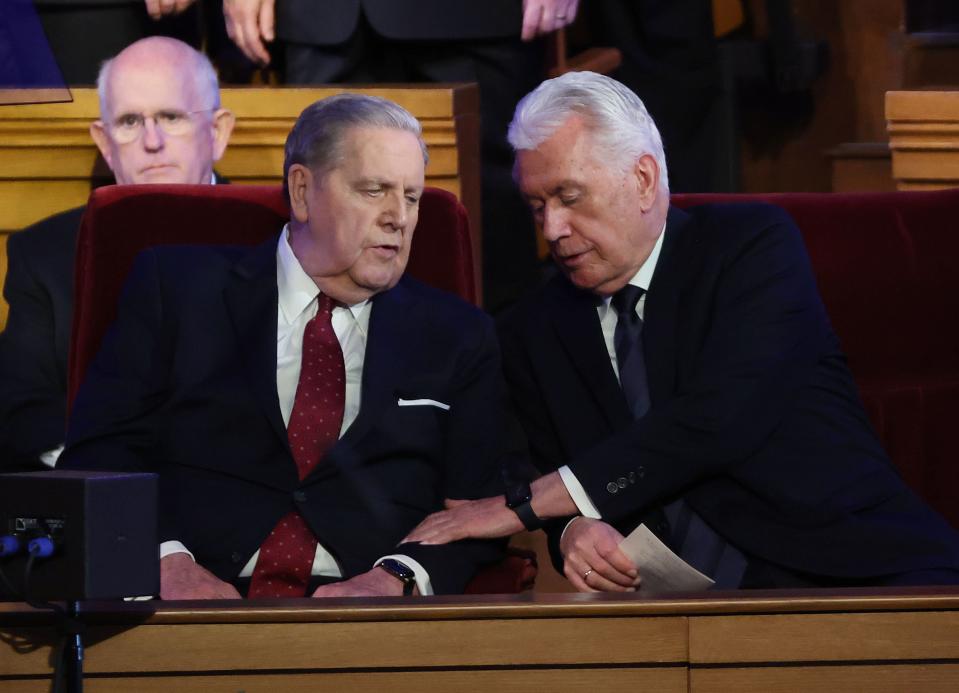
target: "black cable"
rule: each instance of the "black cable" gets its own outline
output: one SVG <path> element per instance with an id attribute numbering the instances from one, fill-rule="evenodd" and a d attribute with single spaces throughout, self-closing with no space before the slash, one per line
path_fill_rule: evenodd
<path id="1" fill-rule="evenodd" d="M 35 560 L 37 556 L 31 551 L 28 556 L 24 569 L 23 590 L 23 598 L 25 602 L 33 608 L 51 610 L 60 618 L 66 618 L 66 611 L 58 604 L 53 603 L 40 600 L 31 599 L 30 592 L 31 576 Z"/>
<path id="2" fill-rule="evenodd" d="M 14 598 L 22 598 L 21 591 L 16 588 L 6 575 L 6 574 L 3 570 L 2 565 L 0 565 L 0 583 L 2 583 L 5 590 Z"/>

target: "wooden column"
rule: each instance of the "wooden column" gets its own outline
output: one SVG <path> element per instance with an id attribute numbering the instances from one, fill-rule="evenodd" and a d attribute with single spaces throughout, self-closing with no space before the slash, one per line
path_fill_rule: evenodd
<path id="1" fill-rule="evenodd" d="M 947 188 L 959 186 L 959 91 L 888 91 L 886 95 L 885 107 L 892 159 L 893 174 L 898 190 L 923 190 Z"/>

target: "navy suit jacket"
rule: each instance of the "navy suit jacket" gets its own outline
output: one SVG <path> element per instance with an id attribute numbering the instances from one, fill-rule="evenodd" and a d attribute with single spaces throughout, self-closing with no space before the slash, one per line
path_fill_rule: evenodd
<path id="1" fill-rule="evenodd" d="M 0 337 L 0 471 L 33 471 L 45 469 L 38 456 L 63 444 L 65 435 L 68 355 L 72 330 L 74 269 L 76 241 L 85 207 L 78 207 L 54 215 L 10 236 L 8 240 L 8 268 L 3 290 L 9 309 L 7 323 Z M 229 183 L 223 176 L 216 175 L 217 184 Z"/>
<path id="2" fill-rule="evenodd" d="M 160 476 L 160 540 L 180 539 L 200 563 L 225 580 L 233 580 L 281 517 L 296 508 L 348 577 L 367 571 L 380 556 L 398 552 L 411 556 L 427 568 L 436 593 L 459 593 L 479 566 L 502 557 L 498 542 L 469 541 L 434 547 L 397 543 L 426 515 L 441 508 L 444 497 L 473 498 L 499 493 L 500 421 L 503 392 L 499 356 L 491 320 L 477 309 L 452 296 L 405 278 L 394 288 L 373 297 L 358 417 L 311 475 L 300 483 L 288 443 L 276 389 L 277 290 L 275 239 L 255 248 L 215 247 L 164 247 L 142 252 L 125 287 L 118 316 L 79 391 L 68 430 L 67 449 L 57 467 L 157 472 Z M 449 405 L 449 411 L 435 406 L 398 406 L 398 399 L 432 399 Z"/>
<path id="3" fill-rule="evenodd" d="M 9 307 L 7 324 L 0 336 L 0 467 L 4 471 L 31 471 L 45 468 L 39 460 L 39 454 L 63 444 L 66 416 L 67 357 L 72 325 L 73 270 L 76 238 L 84 208 L 80 207 L 52 216 L 23 231 L 11 235 L 8 240 L 8 269 L 3 291 Z"/>
<path id="4" fill-rule="evenodd" d="M 500 335 L 507 379 L 537 466 L 545 473 L 567 463 L 607 521 L 628 534 L 648 510 L 682 496 L 716 530 L 748 554 L 800 572 L 853 580 L 915 570 L 959 567 L 959 535 L 906 488 L 873 433 L 820 298 L 799 231 L 783 210 L 766 205 L 744 204 L 670 210 L 661 254 L 647 295 L 643 335 L 652 407 L 644 418 L 633 421 L 606 352 L 594 298 L 560 277 L 502 321 Z M 554 560 L 561 561 L 556 549 L 558 530 L 553 533 Z"/>

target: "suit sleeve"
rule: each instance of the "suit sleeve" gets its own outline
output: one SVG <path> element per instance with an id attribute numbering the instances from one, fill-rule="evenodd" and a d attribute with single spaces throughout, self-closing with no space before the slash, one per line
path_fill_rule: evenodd
<path id="1" fill-rule="evenodd" d="M 646 416 L 573 459 L 569 465 L 605 518 L 612 522 L 670 498 L 699 481 L 721 473 L 760 450 L 795 400 L 794 395 L 815 369 L 831 333 L 800 234 L 785 214 L 780 212 L 756 232 L 747 235 L 720 259 L 708 310 L 708 329 L 671 397 L 655 403 Z M 640 481 L 612 491 L 617 479 L 632 475 Z"/>
<path id="2" fill-rule="evenodd" d="M 156 255 L 148 250 L 138 256 L 121 295 L 117 318 L 105 336 L 97 355 L 91 363 L 78 392 L 68 424 L 66 449 L 58 462 L 57 468 L 130 472 L 158 472 L 158 431 L 169 359 L 162 336 L 164 316 Z M 161 486 L 160 540 L 177 536 L 168 515 L 162 508 L 171 506 Z"/>
<path id="3" fill-rule="evenodd" d="M 0 463 L 5 471 L 27 471 L 45 468 L 40 461 L 40 454 L 56 448 L 63 443 L 65 434 L 65 390 L 64 375 L 57 356 L 53 299 L 36 275 L 28 254 L 21 246 L 24 238 L 14 233 L 8 240 L 8 268 L 3 293 L 9 307 L 6 329 L 0 334 Z"/>
<path id="4" fill-rule="evenodd" d="M 534 371 L 528 353 L 523 347 L 513 321 L 508 318 L 501 321 L 497 327 L 504 354 L 503 369 L 509 387 L 512 410 L 525 431 L 529 460 L 539 474 L 547 474 L 557 469 L 557 461 L 566 459 L 566 455 L 560 445 L 561 438 L 548 414 L 549 408 L 543 393 L 533 375 Z M 547 535 L 550 554 L 557 572 L 563 573 L 562 556 L 558 546 L 562 532 L 573 516 L 554 518 L 545 523 L 542 529 Z"/>
<path id="5" fill-rule="evenodd" d="M 507 437 L 505 410 L 505 388 L 502 381 L 499 351 L 491 322 L 485 315 L 468 334 L 463 335 L 463 343 L 471 346 L 459 356 L 456 379 L 451 389 L 450 418 L 447 435 L 444 497 L 458 499 L 474 499 L 503 494 L 501 468 L 512 458 L 521 455 L 516 448 L 518 441 Z M 424 546 L 417 544 L 401 544 L 396 552 L 408 555 L 422 564 L 428 572 L 435 594 L 462 593 L 467 583 L 479 569 L 502 558 L 505 541 L 465 540 L 439 546 Z"/>

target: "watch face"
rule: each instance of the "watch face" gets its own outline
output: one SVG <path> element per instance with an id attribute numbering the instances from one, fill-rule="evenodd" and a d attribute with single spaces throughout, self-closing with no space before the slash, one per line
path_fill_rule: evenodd
<path id="1" fill-rule="evenodd" d="M 385 559 L 380 564 L 382 567 L 399 579 L 405 582 L 415 581 L 415 574 L 413 570 L 404 564 L 394 559 Z"/>
<path id="2" fill-rule="evenodd" d="M 509 508 L 514 508 L 527 502 L 531 499 L 531 490 L 528 482 L 521 482 L 507 486 L 506 495 L 506 503 Z"/>

